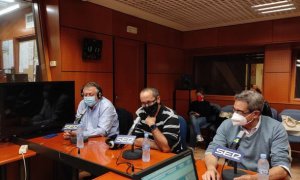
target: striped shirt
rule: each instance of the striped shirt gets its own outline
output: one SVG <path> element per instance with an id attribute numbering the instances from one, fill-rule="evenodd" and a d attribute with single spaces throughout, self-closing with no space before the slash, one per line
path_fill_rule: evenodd
<path id="1" fill-rule="evenodd" d="M 169 147 L 170 147 L 172 152 L 174 153 L 178 153 L 182 151 L 182 147 L 180 137 L 180 127 L 178 117 L 174 112 L 173 110 L 165 106 L 161 105 L 161 107 L 156 117 L 156 125 L 157 127 L 167 139 Z M 144 132 L 148 132 L 149 134 L 149 138 L 153 140 L 154 140 L 150 127 L 145 123 L 145 120 L 148 116 L 142 107 L 136 111 L 137 117 L 138 115 L 141 119 L 141 120 L 137 125 L 132 135 L 136 135 L 138 139 L 139 138 L 143 138 L 144 136 Z"/>

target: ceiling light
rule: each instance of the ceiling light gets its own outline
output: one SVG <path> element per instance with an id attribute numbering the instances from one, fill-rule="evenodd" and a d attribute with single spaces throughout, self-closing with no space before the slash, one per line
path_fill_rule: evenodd
<path id="1" fill-rule="evenodd" d="M 300 67 L 300 64 L 296 64 L 297 67 Z"/>
<path id="2" fill-rule="evenodd" d="M 264 14 L 276 12 L 286 11 L 296 9 L 295 7 L 292 7 L 290 8 L 277 9 L 275 10 L 265 11 L 259 12 L 263 14 Z"/>
<path id="3" fill-rule="evenodd" d="M 16 1 L 14 0 L 0 0 L 0 2 L 8 2 L 11 3 Z"/>
<path id="4" fill-rule="evenodd" d="M 299 63 L 300 63 L 300 59 L 295 60 Z"/>
<path id="5" fill-rule="evenodd" d="M 12 11 L 21 7 L 20 6 L 19 4 L 14 4 L 16 5 L 13 5 L 7 8 L 0 10 L 0 15 L 2 15 Z"/>
<path id="6" fill-rule="evenodd" d="M 286 7 L 294 6 L 294 4 L 284 4 L 286 5 L 281 5 L 269 7 L 257 9 L 258 11 L 262 11 L 272 9 L 276 9 Z"/>
<path id="7" fill-rule="evenodd" d="M 288 1 L 289 0 L 284 0 L 282 1 L 281 1 L 269 3 L 262 4 L 251 6 L 252 8 L 256 8 L 260 7 L 269 6 L 277 4 L 287 3 Z"/>

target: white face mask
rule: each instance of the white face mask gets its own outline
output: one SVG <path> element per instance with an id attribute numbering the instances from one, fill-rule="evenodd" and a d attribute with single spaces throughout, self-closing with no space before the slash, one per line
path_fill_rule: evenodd
<path id="1" fill-rule="evenodd" d="M 85 96 L 84 99 L 85 104 L 90 107 L 93 107 L 97 102 L 96 98 L 94 97 L 96 96 Z"/>
<path id="2" fill-rule="evenodd" d="M 253 121 L 247 122 L 247 119 L 243 116 L 235 112 L 234 112 L 231 118 L 231 120 L 234 126 L 238 125 L 243 126 L 251 122 Z"/>

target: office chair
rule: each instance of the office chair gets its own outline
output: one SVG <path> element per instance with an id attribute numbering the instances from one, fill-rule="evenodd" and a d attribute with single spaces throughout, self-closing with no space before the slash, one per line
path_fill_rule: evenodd
<path id="1" fill-rule="evenodd" d="M 278 113 L 276 109 L 272 108 L 271 107 L 272 115 L 273 119 L 278 120 Z"/>
<path id="2" fill-rule="evenodd" d="M 183 150 L 186 150 L 187 148 L 186 140 L 187 134 L 187 125 L 186 121 L 183 117 L 178 115 L 179 122 L 180 126 L 180 133 L 181 139 L 181 143 L 183 147 Z"/>
<path id="3" fill-rule="evenodd" d="M 118 115 L 119 125 L 119 134 L 124 135 L 126 135 L 128 132 L 133 123 L 133 115 L 125 109 L 123 108 L 116 108 L 116 111 Z"/>
<path id="4" fill-rule="evenodd" d="M 285 109 L 279 114 L 278 119 L 281 123 L 282 121 L 282 115 L 290 116 L 292 118 L 296 120 L 300 121 L 300 110 L 294 109 Z M 292 152 L 295 152 L 299 154 L 300 152 L 300 136 L 288 135 L 288 138 L 291 146 Z"/>

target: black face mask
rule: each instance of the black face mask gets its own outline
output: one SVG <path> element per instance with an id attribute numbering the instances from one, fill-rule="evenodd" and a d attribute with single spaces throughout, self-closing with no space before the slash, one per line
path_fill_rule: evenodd
<path id="1" fill-rule="evenodd" d="M 158 107 L 158 103 L 156 102 L 152 105 L 147 107 L 143 107 L 143 108 L 147 114 L 151 117 L 154 117 L 157 111 Z"/>

